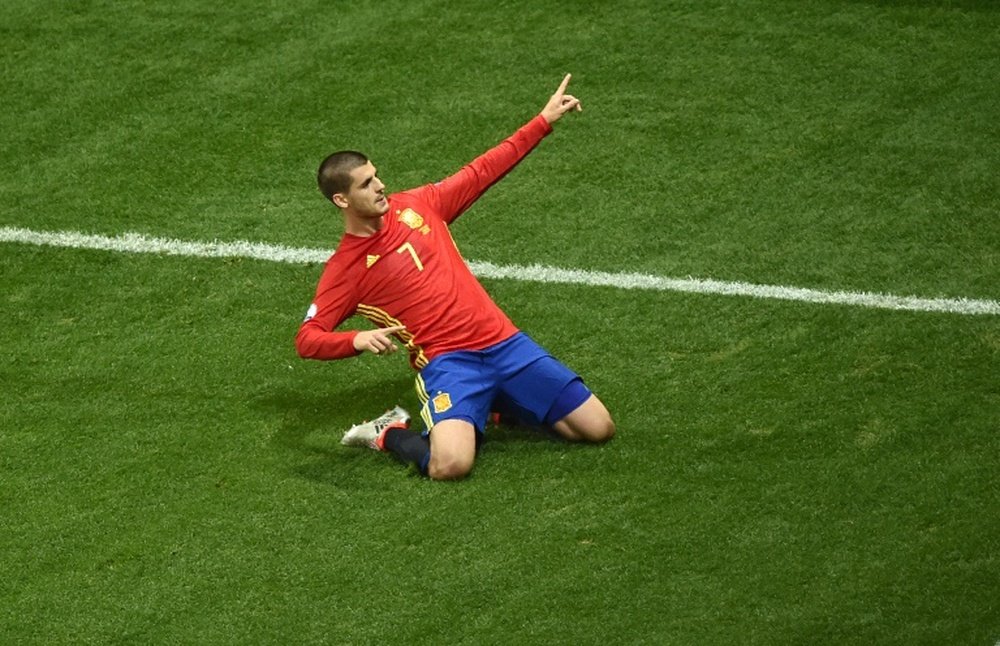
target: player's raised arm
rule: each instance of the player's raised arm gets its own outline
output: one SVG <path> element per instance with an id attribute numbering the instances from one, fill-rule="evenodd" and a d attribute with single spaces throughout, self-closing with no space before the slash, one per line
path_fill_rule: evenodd
<path id="1" fill-rule="evenodd" d="M 551 125 L 569 111 L 582 111 L 582 106 L 578 98 L 566 93 L 567 88 L 571 78 L 571 74 L 566 74 L 554 95 L 552 95 L 540 114 Z"/>
<path id="2" fill-rule="evenodd" d="M 433 185 L 427 185 L 419 189 L 421 198 L 438 207 L 442 219 L 450 223 L 467 209 L 488 189 L 501 179 L 523 159 L 553 129 L 551 124 L 567 112 L 582 110 L 579 99 L 565 92 L 571 77 L 568 73 L 540 113 L 509 137 L 464 166 L 456 173 Z"/>

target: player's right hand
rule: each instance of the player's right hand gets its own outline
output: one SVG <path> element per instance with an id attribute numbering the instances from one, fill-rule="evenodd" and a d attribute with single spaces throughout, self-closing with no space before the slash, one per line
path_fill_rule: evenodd
<path id="1" fill-rule="evenodd" d="M 578 98 L 566 93 L 567 88 L 571 78 L 571 74 L 566 74 L 559 87 L 549 100 L 540 113 L 550 125 L 559 119 L 565 114 L 570 111 L 582 111 L 582 106 Z"/>
<path id="2" fill-rule="evenodd" d="M 380 328 L 358 332 L 355 337 L 353 343 L 355 349 L 359 352 L 367 351 L 377 355 L 388 354 L 395 352 L 398 349 L 390 335 L 405 330 L 405 326 L 390 326 L 392 327 Z"/>

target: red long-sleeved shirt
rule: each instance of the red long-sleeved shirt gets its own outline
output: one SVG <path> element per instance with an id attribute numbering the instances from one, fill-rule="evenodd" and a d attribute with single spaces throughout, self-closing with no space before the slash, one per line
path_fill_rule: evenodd
<path id="1" fill-rule="evenodd" d="M 367 237 L 345 234 L 325 267 L 305 321 L 301 325 L 295 341 L 300 357 L 316 359 L 338 359 L 358 355 L 352 344 L 358 331 L 335 331 L 342 322 L 357 312 L 380 327 L 404 324 L 407 329 L 397 335 L 409 351 L 411 364 L 418 370 L 435 357 L 450 351 L 483 349 L 511 337 L 519 330 L 493 301 L 467 267 L 447 228 L 490 187 L 505 176 L 551 131 L 551 126 L 539 115 L 509 137 L 443 181 L 390 195 L 382 229 Z"/>

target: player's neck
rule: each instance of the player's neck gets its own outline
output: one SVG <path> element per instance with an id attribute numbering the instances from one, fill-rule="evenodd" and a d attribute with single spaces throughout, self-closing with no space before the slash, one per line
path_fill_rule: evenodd
<path id="1" fill-rule="evenodd" d="M 360 237 L 369 237 L 377 233 L 382 228 L 384 221 L 384 216 L 370 217 L 359 217 L 344 211 L 345 233 Z"/>

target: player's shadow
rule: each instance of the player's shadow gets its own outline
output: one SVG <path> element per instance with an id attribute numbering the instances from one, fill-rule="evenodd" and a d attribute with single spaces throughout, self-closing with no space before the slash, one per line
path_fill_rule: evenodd
<path id="1" fill-rule="evenodd" d="M 369 473 L 378 457 L 373 451 L 346 450 L 340 443 L 341 436 L 351 425 L 363 421 L 365 414 L 374 418 L 394 403 L 409 404 L 405 399 L 412 396 L 412 377 L 387 380 L 375 386 L 368 384 L 334 392 L 319 392 L 288 388 L 269 391 L 256 398 L 256 405 L 276 420 L 277 429 L 272 436 L 272 443 L 305 458 L 290 469 L 297 476 L 347 489 L 363 489 L 365 482 L 365 472 Z"/>

